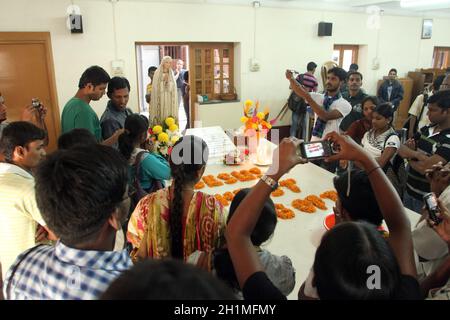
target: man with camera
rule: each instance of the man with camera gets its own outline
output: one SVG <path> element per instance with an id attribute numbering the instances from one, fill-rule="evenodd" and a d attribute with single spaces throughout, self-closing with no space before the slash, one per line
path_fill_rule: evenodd
<path id="1" fill-rule="evenodd" d="M 25 107 L 22 113 L 21 120 L 29 122 L 33 124 L 47 132 L 47 130 L 45 122 L 45 118 L 47 113 L 47 109 L 39 100 L 34 98 L 31 103 L 31 104 Z M 3 130 L 9 123 L 7 120 L 7 107 L 5 103 L 5 99 L 0 92 L 0 138 L 1 138 Z"/>
<path id="2" fill-rule="evenodd" d="M 289 70 L 286 71 L 286 77 L 290 82 L 292 89 L 296 94 L 304 99 L 311 107 L 315 115 L 315 121 L 312 133 L 311 141 L 317 141 L 322 140 L 325 135 L 330 132 L 339 132 L 339 127 L 343 118 L 349 114 L 351 110 L 351 106 L 349 102 L 342 98 L 340 91 L 340 87 L 346 76 L 346 72 L 341 68 L 336 67 L 329 70 L 327 74 L 326 89 L 326 94 L 310 93 L 300 84 L 293 78 L 293 73 Z M 337 166 L 336 162 L 325 162 L 321 161 L 317 163 L 323 168 L 334 174 Z"/>

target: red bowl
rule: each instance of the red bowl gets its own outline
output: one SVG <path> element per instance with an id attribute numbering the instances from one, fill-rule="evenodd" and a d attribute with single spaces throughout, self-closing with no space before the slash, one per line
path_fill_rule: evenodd
<path id="1" fill-rule="evenodd" d="M 328 215 L 324 218 L 323 224 L 326 230 L 329 230 L 335 226 L 335 217 L 334 213 L 332 213 Z M 386 233 L 386 229 L 382 226 L 381 226 L 377 228 L 379 231 L 385 231 Z"/>

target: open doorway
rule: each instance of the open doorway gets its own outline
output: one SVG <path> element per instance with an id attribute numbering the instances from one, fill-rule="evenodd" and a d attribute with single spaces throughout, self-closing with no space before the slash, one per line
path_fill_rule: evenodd
<path id="1" fill-rule="evenodd" d="M 358 58 L 359 46 L 357 45 L 334 45 L 332 60 L 338 64 L 339 66 L 345 70 L 349 70 L 350 65 L 353 63 L 358 63 Z"/>
<path id="2" fill-rule="evenodd" d="M 178 108 L 178 118 L 180 130 L 184 130 L 188 125 L 188 117 L 190 116 L 189 105 L 186 101 L 190 101 L 189 94 L 184 81 L 185 73 L 189 68 L 189 48 L 186 44 L 158 43 L 153 43 L 149 44 L 143 43 L 136 43 L 137 66 L 138 76 L 139 107 L 140 113 L 148 116 L 149 110 L 149 104 L 146 98 L 151 81 L 148 75 L 148 71 L 150 67 L 154 67 L 158 68 L 164 56 L 170 56 L 172 59 L 172 70 L 176 70 L 178 61 L 181 60 L 183 63 L 182 70 L 176 78 L 177 86 Z M 187 94 L 186 99 L 182 98 Z"/>

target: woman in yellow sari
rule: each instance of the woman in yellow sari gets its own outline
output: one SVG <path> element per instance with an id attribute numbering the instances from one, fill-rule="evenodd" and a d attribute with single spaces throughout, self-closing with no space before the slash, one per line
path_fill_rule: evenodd
<path id="1" fill-rule="evenodd" d="M 223 234 L 226 223 L 226 214 L 223 205 L 212 195 L 205 194 L 199 191 L 194 191 L 194 186 L 201 178 L 204 172 L 208 156 L 208 149 L 206 144 L 201 138 L 193 136 L 185 136 L 175 144 L 170 157 L 170 163 L 173 179 L 172 186 L 148 195 L 141 200 L 132 214 L 128 226 L 127 238 L 133 247 L 131 256 L 134 261 L 148 257 L 157 258 L 171 257 L 186 260 L 195 251 L 202 251 L 209 254 L 216 248 L 221 247 L 224 242 Z"/>

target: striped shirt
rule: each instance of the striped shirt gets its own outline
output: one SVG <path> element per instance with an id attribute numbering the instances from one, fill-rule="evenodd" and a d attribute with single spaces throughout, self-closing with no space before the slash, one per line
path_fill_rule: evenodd
<path id="1" fill-rule="evenodd" d="M 417 150 L 426 154 L 427 156 L 438 155 L 445 159 L 446 162 L 450 161 L 450 129 L 446 129 L 434 134 L 434 126 L 427 126 L 420 129 L 420 137 L 417 142 L 416 140 Z M 407 190 L 408 194 L 418 200 L 422 201 L 424 195 L 430 191 L 430 185 L 425 176 L 416 171 L 411 167 L 408 168 Z"/>
<path id="2" fill-rule="evenodd" d="M 304 73 L 299 75 L 296 80 L 305 87 L 308 91 L 309 92 L 317 92 L 318 83 L 317 80 L 314 75 L 308 73 Z"/>
<path id="3" fill-rule="evenodd" d="M 104 251 L 82 250 L 71 248 L 58 241 L 55 246 L 42 245 L 31 249 L 28 255 L 22 260 L 26 252 L 19 256 L 7 273 L 3 289 L 5 298 L 13 300 L 89 300 L 98 298 L 121 273 L 132 267 L 132 263 L 127 250 L 117 251 Z M 12 279 L 10 278 L 14 268 L 17 268 Z M 7 289 L 9 281 L 11 283 L 9 292 Z"/>
<path id="4" fill-rule="evenodd" d="M 13 164 L 5 163 L 0 163 L 0 261 L 2 264 L 3 276 L 11 264 L 12 264 L 19 254 L 35 245 L 35 235 L 37 224 L 45 225 L 36 203 L 34 187 L 35 183 L 32 175 L 20 167 Z"/>

